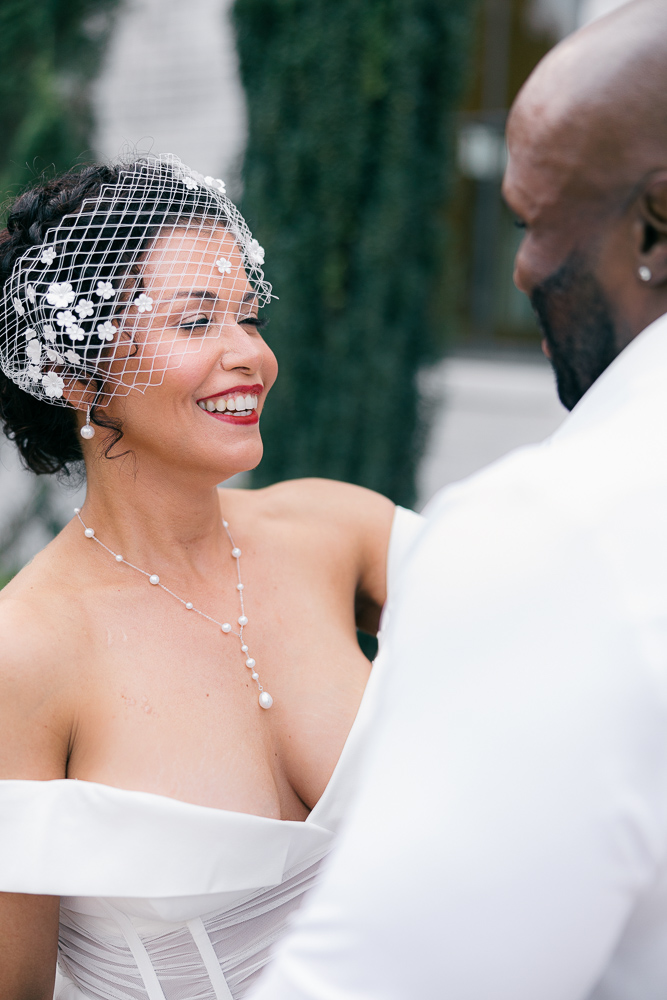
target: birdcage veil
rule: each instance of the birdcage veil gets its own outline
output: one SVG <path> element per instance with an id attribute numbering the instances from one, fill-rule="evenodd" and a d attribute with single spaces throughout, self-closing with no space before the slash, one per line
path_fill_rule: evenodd
<path id="1" fill-rule="evenodd" d="M 3 373 L 26 392 L 49 403 L 80 408 L 103 404 L 113 396 L 162 384 L 166 370 L 179 364 L 185 352 L 198 351 L 210 336 L 219 335 L 229 313 L 252 304 L 265 305 L 271 300 L 271 287 L 263 276 L 264 250 L 252 236 L 242 215 L 226 195 L 224 182 L 192 170 L 173 155 L 146 155 L 118 166 L 114 182 L 108 183 L 46 233 L 44 243 L 30 248 L 16 261 L 0 302 L 0 321 L 4 329 L 0 363 Z M 177 320 L 186 306 L 189 313 L 197 308 L 215 316 L 215 322 L 193 321 L 191 328 Z"/>

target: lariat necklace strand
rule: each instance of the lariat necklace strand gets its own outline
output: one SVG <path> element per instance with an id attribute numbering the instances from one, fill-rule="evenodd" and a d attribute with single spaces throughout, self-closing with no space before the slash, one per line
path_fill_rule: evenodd
<path id="1" fill-rule="evenodd" d="M 237 620 L 240 630 L 235 632 L 230 622 L 220 622 L 194 606 L 192 602 L 186 601 L 163 584 L 157 574 L 148 572 L 126 560 L 121 554 L 113 551 L 97 537 L 93 528 L 87 526 L 81 516 L 81 508 L 74 508 L 74 513 L 83 527 L 85 537 L 93 540 L 112 556 L 118 564 L 124 564 L 145 576 L 151 585 L 158 586 L 184 606 L 186 610 L 194 612 L 219 627 L 223 634 L 236 636 L 240 641 L 241 653 L 246 657 L 245 665 L 251 672 L 251 678 L 257 685 L 259 692 L 259 706 L 264 709 L 269 709 L 274 702 L 271 696 L 261 685 L 257 671 L 255 659 L 249 656 L 249 648 L 243 637 L 243 631 L 248 622 L 244 606 L 244 585 L 242 581 L 240 567 L 241 551 L 235 544 L 226 519 L 222 522 L 231 546 L 231 554 L 236 563 L 238 581 L 236 587 L 239 596 L 241 613 Z"/>

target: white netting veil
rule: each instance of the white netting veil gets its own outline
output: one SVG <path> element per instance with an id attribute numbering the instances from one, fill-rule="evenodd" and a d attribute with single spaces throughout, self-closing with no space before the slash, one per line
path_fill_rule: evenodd
<path id="1" fill-rule="evenodd" d="M 43 241 L 24 252 L 15 263 L 0 302 L 0 366 L 5 375 L 26 392 L 48 403 L 82 408 L 104 404 L 110 397 L 161 384 L 167 369 L 179 365 L 185 353 L 199 350 L 210 336 L 219 336 L 226 322 L 235 321 L 271 300 L 271 287 L 263 276 L 264 253 L 236 207 L 226 196 L 224 182 L 189 169 L 174 155 L 147 155 L 108 169 L 109 179 L 81 203 L 80 207 L 47 230 Z"/>

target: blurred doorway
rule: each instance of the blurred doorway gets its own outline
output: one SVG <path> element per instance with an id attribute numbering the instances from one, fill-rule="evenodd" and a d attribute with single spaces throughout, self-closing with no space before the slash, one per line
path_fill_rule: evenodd
<path id="1" fill-rule="evenodd" d="M 512 279 L 513 261 L 521 235 L 501 197 L 501 183 L 506 162 L 505 127 L 509 107 L 534 67 L 551 47 L 577 27 L 620 6 L 627 0 L 481 0 L 469 91 L 461 112 L 458 135 L 457 176 L 451 212 L 458 262 L 455 277 L 446 279 L 455 312 L 454 350 L 479 352 L 517 350 L 531 354 L 538 353 L 540 338 L 528 301 L 514 287 Z"/>

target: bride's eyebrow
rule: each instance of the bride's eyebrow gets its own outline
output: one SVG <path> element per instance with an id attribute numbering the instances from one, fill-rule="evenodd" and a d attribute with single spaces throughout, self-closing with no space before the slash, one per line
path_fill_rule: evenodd
<path id="1" fill-rule="evenodd" d="M 193 298 L 201 300 L 206 300 L 214 302 L 219 302 L 219 297 L 209 290 L 189 289 L 177 289 L 168 301 L 175 301 L 179 299 L 184 299 Z M 243 297 L 242 304 L 253 306 L 257 301 L 258 297 L 256 292 L 252 291 L 248 291 Z"/>
<path id="2" fill-rule="evenodd" d="M 178 289 L 172 296 L 169 301 L 173 301 L 177 299 L 186 298 L 196 298 L 201 300 L 205 299 L 217 302 L 219 297 L 209 290 L 185 289 Z"/>

